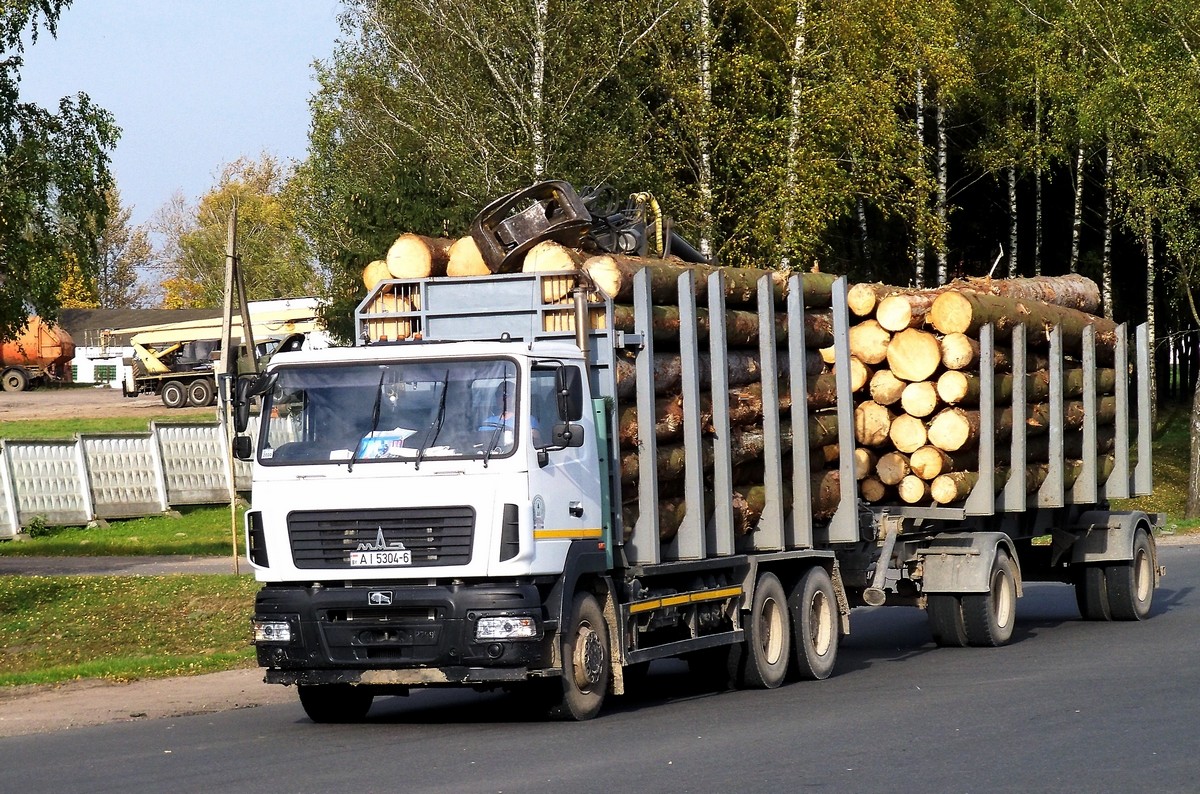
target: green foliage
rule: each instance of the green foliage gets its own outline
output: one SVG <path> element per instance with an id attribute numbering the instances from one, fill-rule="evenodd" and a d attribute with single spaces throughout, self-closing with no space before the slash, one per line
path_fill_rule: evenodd
<path id="1" fill-rule="evenodd" d="M 146 677 L 200 673 L 248 665 L 253 658 L 249 622 L 257 585 L 251 577 L 208 575 L 175 575 L 164 577 L 97 576 L 87 577 L 0 577 L 0 651 L 6 661 L 0 685 L 61 682 L 81 678 L 103 678 L 122 681 Z"/>
<path id="2" fill-rule="evenodd" d="M 222 306 L 229 218 L 236 204 L 238 221 L 237 241 L 240 266 L 248 300 L 304 296 L 321 292 L 305 238 L 301 234 L 293 203 L 286 190 L 290 174 L 274 157 L 264 152 L 257 160 L 242 157 L 224 166 L 215 186 L 194 206 L 178 195 L 160 212 L 156 223 L 164 238 L 163 263 L 163 305 L 167 308 L 202 308 Z"/>
<path id="3" fill-rule="evenodd" d="M 84 93 L 61 99 L 56 113 L 20 100 L 19 74 L 25 34 L 35 43 L 40 30 L 53 35 L 59 15 L 70 4 L 64 0 L 6 0 L 0 11 L 0 237 L 0 339 L 14 336 L 24 324 L 30 308 L 51 321 L 58 315 L 60 285 L 70 272 L 71 260 L 63 254 L 69 251 L 86 281 L 92 277 L 96 238 L 104 227 L 108 209 L 103 195 L 112 183 L 108 155 L 120 134 L 110 114 L 92 103 Z"/>
<path id="4" fill-rule="evenodd" d="M 0 439 L 8 438 L 12 439 L 71 438 L 77 433 L 113 433 L 148 432 L 150 422 L 202 422 L 213 421 L 214 415 L 185 414 L 181 416 L 174 412 L 141 417 L 118 417 L 106 418 L 94 417 L 62 419 L 0 421 Z"/>

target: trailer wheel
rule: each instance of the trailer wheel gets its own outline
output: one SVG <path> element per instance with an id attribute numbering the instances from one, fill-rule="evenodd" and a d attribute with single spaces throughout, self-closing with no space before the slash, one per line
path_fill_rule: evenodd
<path id="1" fill-rule="evenodd" d="M 367 688 L 346 684 L 327 684 L 325 685 L 298 685 L 298 693 L 301 704 L 308 717 L 315 723 L 350 723 L 363 721 L 373 702 L 373 694 Z"/>
<path id="2" fill-rule="evenodd" d="M 963 647 L 967 645 L 967 639 L 961 602 L 958 596 L 950 594 L 929 594 L 926 609 L 934 642 L 941 647 Z"/>
<path id="3" fill-rule="evenodd" d="M 550 707 L 550 716 L 561 719 L 586 720 L 595 717 L 602 708 L 611 677 L 611 660 L 608 628 L 596 597 L 589 593 L 580 593 L 575 597 L 572 607 L 569 628 L 563 635 L 562 646 L 563 672 L 561 679 L 561 694 Z"/>
<path id="4" fill-rule="evenodd" d="M 187 403 L 187 394 L 182 384 L 176 381 L 171 381 L 163 384 L 160 395 L 162 401 L 165 406 L 170 409 L 182 408 Z"/>
<path id="5" fill-rule="evenodd" d="M 1148 534 L 1142 527 L 1135 531 L 1133 546 L 1133 558 L 1129 561 L 1106 566 L 1104 570 L 1108 604 L 1112 619 L 1126 621 L 1145 619 L 1149 614 L 1154 590 L 1155 560 L 1153 548 Z"/>
<path id="6" fill-rule="evenodd" d="M 17 368 L 11 368 L 4 371 L 0 379 L 4 391 L 9 392 L 20 392 L 25 390 L 29 384 L 29 378 L 27 374 L 24 370 Z"/>
<path id="7" fill-rule="evenodd" d="M 820 566 L 814 566 L 805 572 L 791 592 L 788 602 L 792 618 L 795 673 L 799 678 L 807 680 L 823 680 L 831 675 L 837 658 L 839 635 L 839 618 L 836 597 L 831 579 L 827 570 Z"/>
<path id="8" fill-rule="evenodd" d="M 998 549 L 992 567 L 989 583 L 989 592 L 982 594 L 967 594 L 962 596 L 962 611 L 965 631 L 968 642 L 971 646 L 997 647 L 1007 644 L 1011 638 L 1015 623 L 1017 595 L 1016 579 L 1011 558 L 1005 551 Z"/>
<path id="9" fill-rule="evenodd" d="M 187 389 L 187 402 L 189 405 L 202 407 L 208 406 L 212 403 L 214 394 L 214 388 L 212 383 L 206 379 L 196 379 L 189 383 Z"/>
<path id="10" fill-rule="evenodd" d="M 744 641 L 732 647 L 729 658 L 731 678 L 737 686 L 774 689 L 782 684 L 786 676 L 791 652 L 791 625 L 785 591 L 777 576 L 769 571 L 759 575 L 751 608 L 744 622 Z"/>
<path id="11" fill-rule="evenodd" d="M 1083 619 L 1093 621 L 1112 621 L 1112 613 L 1110 608 L 1106 572 L 1104 567 L 1099 565 L 1081 565 L 1076 569 L 1074 586 L 1077 604 Z"/>

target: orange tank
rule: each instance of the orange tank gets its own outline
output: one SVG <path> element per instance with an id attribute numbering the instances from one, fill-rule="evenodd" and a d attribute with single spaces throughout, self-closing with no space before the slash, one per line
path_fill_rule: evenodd
<path id="1" fill-rule="evenodd" d="M 37 316 L 31 316 L 21 336 L 14 340 L 4 342 L 0 347 L 0 367 L 18 366 L 45 369 L 51 369 L 56 365 L 68 363 L 74 356 L 75 346 L 72 338 L 64 329 L 47 323 Z"/>

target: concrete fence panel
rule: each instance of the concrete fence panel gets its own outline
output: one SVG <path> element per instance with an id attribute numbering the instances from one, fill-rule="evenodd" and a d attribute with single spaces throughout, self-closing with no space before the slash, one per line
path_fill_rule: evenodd
<path id="1" fill-rule="evenodd" d="M 76 440 L 6 440 L 4 450 L 16 501 L 18 520 L 23 527 L 38 516 L 50 525 L 83 525 L 92 520 L 93 513 L 81 448 Z"/>
<path id="2" fill-rule="evenodd" d="M 83 450 L 93 507 L 97 518 L 127 518 L 165 512 L 169 507 L 162 461 L 154 435 L 147 433 L 80 434 L 78 438 Z"/>
<path id="3" fill-rule="evenodd" d="M 227 446 L 219 423 L 181 423 L 151 422 L 151 432 L 157 442 L 162 462 L 168 503 L 172 505 L 221 503 L 229 500 L 229 467 L 227 459 Z"/>

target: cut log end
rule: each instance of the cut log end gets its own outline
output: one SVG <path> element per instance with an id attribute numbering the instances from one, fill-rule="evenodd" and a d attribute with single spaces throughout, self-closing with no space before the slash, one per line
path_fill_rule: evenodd
<path id="1" fill-rule="evenodd" d="M 897 378 L 910 382 L 924 381 L 931 377 L 937 370 L 942 358 L 942 353 L 937 337 L 930 333 L 916 329 L 906 329 L 892 336 L 886 356 L 889 367 Z"/>

